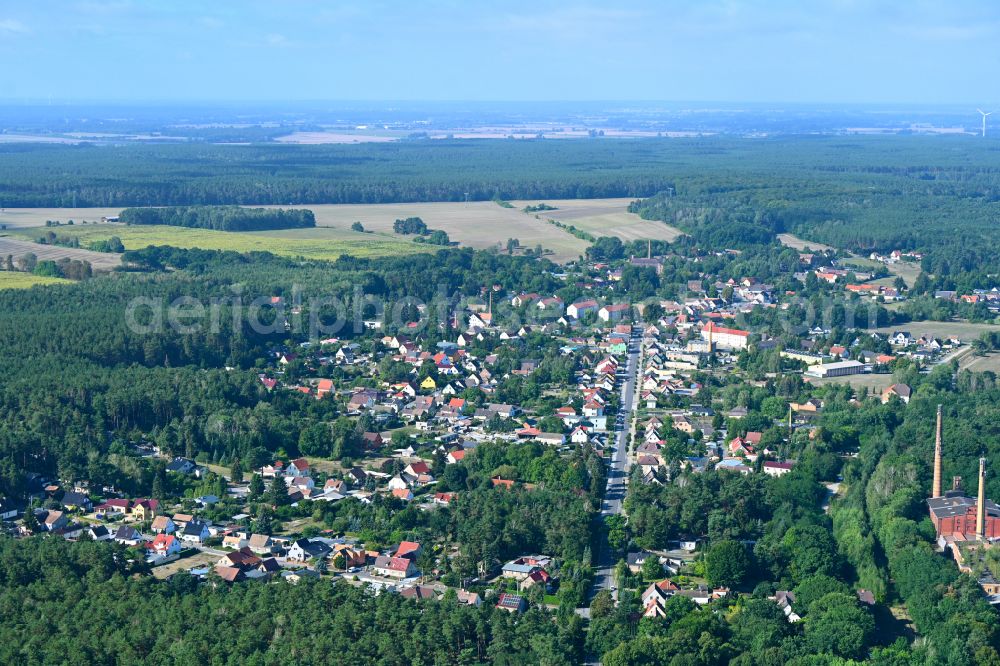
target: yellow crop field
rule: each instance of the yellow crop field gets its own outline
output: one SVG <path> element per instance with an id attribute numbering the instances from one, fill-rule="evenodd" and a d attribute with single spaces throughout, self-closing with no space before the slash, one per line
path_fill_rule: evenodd
<path id="1" fill-rule="evenodd" d="M 100 224 L 92 225 L 61 226 L 55 229 L 60 235 L 78 236 L 81 247 L 118 236 L 128 251 L 156 245 L 168 245 L 186 249 L 193 248 L 241 252 L 263 251 L 282 256 L 321 260 L 337 260 L 340 256 L 373 257 L 409 254 L 429 251 L 436 248 L 416 244 L 406 240 L 332 229 L 317 229 L 263 232 L 257 233 L 229 232 L 156 225 L 134 226 Z M 29 234 L 37 230 L 16 230 L 12 233 Z"/>
<path id="2" fill-rule="evenodd" d="M 34 274 L 11 271 L 0 271 L 0 290 L 11 289 L 26 289 L 38 285 L 61 284 L 69 284 L 71 281 L 60 278 L 32 275 Z"/>

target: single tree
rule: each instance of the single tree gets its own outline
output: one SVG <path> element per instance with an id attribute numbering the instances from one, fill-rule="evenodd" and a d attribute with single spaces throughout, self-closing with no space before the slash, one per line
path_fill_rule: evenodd
<path id="1" fill-rule="evenodd" d="M 262 477 L 258 474 L 255 473 L 251 478 L 248 491 L 248 498 L 252 501 L 258 500 L 264 495 L 265 487 Z"/>
<path id="2" fill-rule="evenodd" d="M 746 579 L 750 569 L 750 562 L 745 546 L 737 541 L 727 540 L 721 540 L 712 545 L 705 557 L 706 575 L 712 585 L 728 587 L 736 587 Z"/>

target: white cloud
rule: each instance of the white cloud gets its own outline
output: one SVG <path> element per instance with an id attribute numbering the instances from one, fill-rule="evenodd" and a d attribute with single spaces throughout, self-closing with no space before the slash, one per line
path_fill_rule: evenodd
<path id="1" fill-rule="evenodd" d="M 0 33 L 17 34 L 26 34 L 31 31 L 21 22 L 15 19 L 0 19 Z"/>

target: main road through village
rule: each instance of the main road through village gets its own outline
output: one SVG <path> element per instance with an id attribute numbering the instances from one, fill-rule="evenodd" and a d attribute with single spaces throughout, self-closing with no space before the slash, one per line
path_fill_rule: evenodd
<path id="1" fill-rule="evenodd" d="M 607 485 L 601 512 L 601 521 L 605 520 L 608 516 L 621 514 L 623 510 L 623 502 L 627 486 L 630 436 L 634 428 L 634 413 L 637 404 L 635 391 L 638 373 L 640 346 L 640 333 L 638 327 L 633 327 L 628 348 L 628 356 L 621 387 L 621 408 L 615 418 L 611 456 L 608 472 Z M 594 582 L 590 596 L 591 600 L 600 590 L 606 589 L 612 592 L 613 597 L 617 598 L 616 583 L 614 579 L 614 569 L 616 562 L 613 552 L 609 545 L 607 533 L 602 531 L 597 555 Z M 589 616 L 589 609 L 581 609 L 581 615 Z"/>

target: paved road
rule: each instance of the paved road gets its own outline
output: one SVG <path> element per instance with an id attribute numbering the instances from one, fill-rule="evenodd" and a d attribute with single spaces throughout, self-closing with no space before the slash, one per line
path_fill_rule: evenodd
<path id="1" fill-rule="evenodd" d="M 634 327 L 630 342 L 625 378 L 621 388 L 621 411 L 614 426 L 611 463 L 609 467 L 606 491 L 601 513 L 602 519 L 608 516 L 622 513 L 628 477 L 628 449 L 631 426 L 637 402 L 635 396 L 639 360 L 640 340 L 640 328 Z M 601 543 L 597 558 L 594 583 L 591 593 L 591 598 L 603 589 L 612 590 L 612 595 L 617 598 L 614 579 L 614 567 L 617 562 L 605 537 Z"/>

